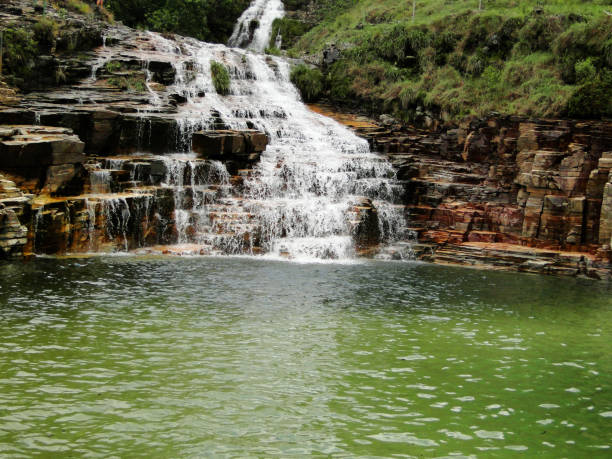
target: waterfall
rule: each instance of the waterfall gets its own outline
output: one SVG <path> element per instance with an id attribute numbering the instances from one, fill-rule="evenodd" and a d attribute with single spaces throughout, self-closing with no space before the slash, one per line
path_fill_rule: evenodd
<path id="1" fill-rule="evenodd" d="M 384 157 L 370 152 L 367 142 L 339 123 L 309 110 L 290 81 L 290 65 L 281 58 L 252 53 L 244 50 L 185 39 L 179 51 L 175 51 L 176 82 L 173 91 L 185 95 L 188 102 L 178 110 L 183 137 L 189 137 L 194 130 L 211 127 L 211 118 L 218 116 L 224 124 L 233 129 L 255 128 L 266 132 L 271 140 L 260 161 L 246 177 L 240 199 L 228 199 L 216 209 L 207 208 L 211 216 L 206 222 L 219 235 L 210 243 L 220 245 L 225 253 L 242 253 L 255 242 L 270 256 L 298 258 L 350 258 L 354 256 L 353 235 L 358 213 L 366 206 L 372 206 L 378 219 L 379 233 L 384 241 L 400 240 L 405 230 L 404 208 L 396 202 L 404 189 L 396 181 L 392 166 Z M 220 96 L 215 91 L 210 72 L 210 61 L 223 62 L 232 77 L 229 96 Z M 180 202 L 184 184 L 179 182 L 178 189 L 176 224 L 181 234 L 188 225 L 188 216 Z M 161 47 L 169 51 L 178 48 L 164 43 L 165 39 L 157 36 Z"/>
<path id="2" fill-rule="evenodd" d="M 96 170 L 90 171 L 89 175 L 90 181 L 91 192 L 95 194 L 107 193 L 111 193 L 111 173 L 109 169 L 105 170 Z"/>
<path id="3" fill-rule="evenodd" d="M 139 39 L 149 47 L 130 56 L 143 62 L 149 101 L 148 108 L 135 114 L 141 121 L 136 126 L 138 140 L 151 137 L 153 126 L 147 114 L 159 112 L 169 95 L 180 95 L 181 101 L 169 116 L 177 121 L 180 153 L 158 156 L 141 152 L 130 155 L 104 158 L 88 165 L 91 194 L 73 203 L 72 244 L 67 250 L 110 251 L 157 247 L 163 254 L 170 244 L 184 246 L 172 249 L 174 253 L 256 255 L 297 260 L 352 259 L 362 254 L 375 255 L 380 243 L 389 246 L 408 237 L 401 198 L 404 190 L 388 160 L 381 155 L 371 152 L 367 142 L 339 123 L 308 109 L 290 80 L 290 64 L 282 58 L 253 53 L 251 49 L 263 49 L 269 38 L 273 19 L 282 16 L 282 3 L 278 0 L 254 0 L 237 25 L 231 45 L 247 45 L 249 49 L 200 42 L 192 38 L 178 37 L 172 40 L 152 32 L 143 33 Z M 221 126 L 236 130 L 257 129 L 268 134 L 269 142 L 259 161 L 249 169 L 229 172 L 224 163 L 199 157 L 189 150 L 193 133 L 203 129 L 215 129 Z M 149 62 L 160 58 L 174 66 L 174 82 L 158 93 L 153 87 Z M 230 73 L 230 90 L 227 96 L 217 95 L 211 74 L 211 61 L 221 62 Z M 105 59 L 126 58 L 108 47 L 101 49 Z M 259 24 L 245 42 L 244 31 L 256 17 Z M 62 228 L 61 212 L 49 213 L 57 228 Z M 57 246 L 50 233 L 44 245 L 52 252 Z M 409 253 L 403 245 L 392 253 Z"/>
<path id="4" fill-rule="evenodd" d="M 240 17 L 228 42 L 228 46 L 232 47 L 245 48 L 258 52 L 262 52 L 268 47 L 273 23 L 275 19 L 284 17 L 284 8 L 281 0 L 253 0 L 250 5 L 243 13 Z"/>

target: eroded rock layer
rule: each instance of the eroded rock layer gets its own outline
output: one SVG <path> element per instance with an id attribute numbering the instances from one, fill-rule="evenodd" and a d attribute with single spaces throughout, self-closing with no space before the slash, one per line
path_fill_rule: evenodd
<path id="1" fill-rule="evenodd" d="M 510 117 L 494 117 L 484 120 L 474 120 L 456 128 L 434 132 L 412 130 L 384 118 L 379 123 L 365 118 L 336 113 L 329 107 L 312 107 L 344 123 L 369 140 L 374 148 L 389 155 L 406 189 L 406 208 L 409 224 L 418 235 L 419 244 L 412 246 L 418 258 L 441 263 L 454 263 L 535 272 L 610 278 L 611 213 L 612 123 L 562 120 L 528 120 Z"/>
<path id="2" fill-rule="evenodd" d="M 379 122 L 334 112 L 322 106 L 313 109 L 335 118 L 369 140 L 373 153 L 348 130 L 305 109 L 289 81 L 287 63 L 276 58 L 248 54 L 179 37 L 172 39 L 124 28 L 89 24 L 82 30 L 69 20 L 66 30 L 75 32 L 76 47 L 64 47 L 62 35 L 48 60 L 67 77 L 61 82 L 33 81 L 27 94 L 6 96 L 0 108 L 0 258 L 13 258 L 25 255 L 123 251 L 208 254 L 258 254 L 264 252 L 290 257 L 332 258 L 362 256 L 429 261 L 554 274 L 610 278 L 612 223 L 612 123 L 559 120 L 530 120 L 499 116 L 467 122 L 458 127 L 427 132 L 410 129 L 383 115 Z M 207 73 L 213 59 L 225 62 L 233 81 L 230 97 L 217 95 Z M 28 19 L 22 11 L 0 5 L 0 16 L 17 23 Z"/>

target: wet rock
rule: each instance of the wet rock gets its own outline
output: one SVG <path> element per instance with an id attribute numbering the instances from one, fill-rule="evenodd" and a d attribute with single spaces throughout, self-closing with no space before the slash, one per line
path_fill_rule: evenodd
<path id="1" fill-rule="evenodd" d="M 152 80 L 158 83 L 162 84 L 166 86 L 173 84 L 175 80 L 176 75 L 176 71 L 171 62 L 163 61 L 153 61 L 149 62 L 148 69 L 152 74 Z"/>
<path id="2" fill-rule="evenodd" d="M 27 236 L 28 232 L 26 226 L 19 220 L 26 215 L 31 197 L 25 195 L 16 187 L 15 183 L 0 174 L 0 259 L 11 259 L 18 258 L 23 256 L 23 249 L 27 242 Z"/>
<path id="3" fill-rule="evenodd" d="M 85 158 L 83 154 L 84 144 L 77 136 L 73 135 L 71 130 L 46 127 L 32 127 L 19 128 L 17 135 L 6 137 L 0 141 L 0 169 L 33 168 L 37 167 L 64 164 L 72 164 L 84 162 Z"/>
<path id="4" fill-rule="evenodd" d="M 129 116 L 122 117 L 119 121 L 119 136 L 118 145 L 116 151 L 121 153 L 146 152 L 161 154 L 171 152 L 181 151 L 180 140 L 178 136 L 179 131 L 176 119 L 152 115 L 147 117 Z"/>
<path id="5" fill-rule="evenodd" d="M 253 130 L 235 131 L 237 130 L 219 130 L 215 131 L 202 131 L 194 133 L 192 140 L 192 150 L 202 158 L 223 161 L 226 165 L 232 175 L 241 169 L 249 169 L 255 162 L 259 161 L 261 154 L 266 148 L 268 141 L 267 135 L 261 132 Z"/>
<path id="6" fill-rule="evenodd" d="M 605 185 L 603 195 L 599 228 L 599 243 L 605 246 L 612 247 L 612 171 L 609 176 L 608 181 Z"/>
<path id="7" fill-rule="evenodd" d="M 255 130 L 243 130 L 241 132 L 245 139 L 247 151 L 252 152 L 259 153 L 263 152 L 266 148 L 269 141 L 268 137 L 265 133 Z"/>
<path id="8" fill-rule="evenodd" d="M 378 219 L 377 210 L 370 199 L 365 198 L 356 203 L 351 210 L 354 216 L 351 224 L 353 227 L 353 237 L 356 249 L 362 252 L 375 247 L 381 242 L 381 234 Z"/>
<path id="9" fill-rule="evenodd" d="M 595 122 L 532 120 L 496 115 L 486 119 L 473 119 L 444 131 L 431 131 L 371 122 L 364 126 L 346 123 L 346 115 L 338 114 L 337 119 L 351 127 L 370 142 L 374 149 L 387 155 L 397 170 L 397 179 L 403 183 L 410 227 L 419 228 L 419 242 L 431 245 L 432 250 L 421 256 L 430 261 L 472 265 L 550 274 L 607 278 L 612 271 L 609 249 L 612 235 L 612 185 L 609 180 L 612 163 L 612 124 L 608 122 Z M 570 253 L 580 253 L 588 267 L 580 268 Z M 536 252 L 528 256 L 523 253 L 530 248 Z M 559 260 L 550 262 L 550 256 L 558 256 Z"/>

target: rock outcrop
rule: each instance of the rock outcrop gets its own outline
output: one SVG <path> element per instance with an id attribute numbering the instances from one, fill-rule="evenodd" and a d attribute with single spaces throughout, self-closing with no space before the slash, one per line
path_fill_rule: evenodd
<path id="1" fill-rule="evenodd" d="M 0 169 L 11 176 L 21 188 L 33 193 L 61 194 L 69 193 L 78 194 L 83 188 L 79 183 L 79 175 L 86 158 L 83 152 L 85 144 L 69 129 L 39 126 L 0 126 Z"/>
<path id="2" fill-rule="evenodd" d="M 404 182 L 407 218 L 418 239 L 412 250 L 418 258 L 429 261 L 564 275 L 580 275 L 609 279 L 611 274 L 611 231 L 610 214 L 611 204 L 612 122 L 561 120 L 533 120 L 495 116 L 485 120 L 473 120 L 458 127 L 435 131 L 414 130 L 395 123 L 380 123 L 364 118 L 335 113 L 330 107 L 313 107 L 318 111 L 336 118 L 369 140 L 374 149 L 386 153 L 396 168 L 398 178 Z"/>
<path id="3" fill-rule="evenodd" d="M 23 257 L 23 249 L 27 242 L 28 229 L 22 222 L 27 220 L 31 196 L 26 195 L 11 181 L 0 173 L 0 259 L 13 259 Z"/>
<path id="4" fill-rule="evenodd" d="M 218 160 L 224 162 L 228 170 L 231 174 L 235 174 L 239 169 L 248 169 L 252 168 L 254 164 L 258 162 L 262 152 L 264 151 L 269 141 L 268 137 L 265 133 L 254 130 L 244 130 L 240 131 L 232 130 L 216 130 L 214 131 L 200 131 L 193 134 L 192 141 L 192 150 L 204 159 Z"/>

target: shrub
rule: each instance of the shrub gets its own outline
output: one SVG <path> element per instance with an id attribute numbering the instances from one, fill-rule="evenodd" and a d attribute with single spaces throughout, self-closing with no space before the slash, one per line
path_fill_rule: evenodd
<path id="1" fill-rule="evenodd" d="M 576 82 L 579 84 L 585 84 L 591 81 L 596 77 L 597 71 L 593 63 L 591 58 L 587 58 L 587 59 L 580 61 L 575 64 L 575 68 Z"/>
<path id="2" fill-rule="evenodd" d="M 324 80 L 322 72 L 318 69 L 312 69 L 303 64 L 301 64 L 294 67 L 291 72 L 290 78 L 292 83 L 297 87 L 305 101 L 310 102 L 318 99 L 322 94 L 324 87 Z"/>
<path id="3" fill-rule="evenodd" d="M 278 19 L 275 19 L 273 23 L 270 38 L 269 46 L 273 48 L 276 44 L 276 38 L 280 32 L 282 39 L 282 48 L 285 49 L 292 47 L 297 41 L 297 39 L 303 35 L 311 29 L 312 25 L 295 19 L 285 18 Z"/>
<path id="4" fill-rule="evenodd" d="M 578 88 L 571 97 L 568 103 L 567 110 L 569 116 L 579 118 L 595 118 L 608 117 L 612 116 L 612 71 L 606 71 L 602 72 L 593 79 L 587 82 Z"/>
<path id="5" fill-rule="evenodd" d="M 407 66 L 413 63 L 421 51 L 429 46 L 431 42 L 431 34 L 426 30 L 417 29 L 406 25 L 396 25 L 385 33 L 378 35 L 371 40 L 370 45 L 370 50 L 373 55 L 384 59 L 401 66 Z"/>
<path id="6" fill-rule="evenodd" d="M 484 70 L 486 65 L 486 61 L 484 56 L 480 53 L 476 53 L 469 58 L 467 62 L 466 69 L 466 73 L 467 73 L 475 77 L 481 75 Z"/>
<path id="7" fill-rule="evenodd" d="M 33 27 L 34 39 L 37 41 L 40 48 L 48 52 L 54 47 L 56 38 L 58 33 L 58 24 L 49 17 L 42 17 L 35 23 Z"/>
<path id="8" fill-rule="evenodd" d="M 110 61 L 106 63 L 105 68 L 109 73 L 113 73 L 118 71 L 120 70 L 122 66 L 120 62 L 118 61 Z"/>
<path id="9" fill-rule="evenodd" d="M 92 12 L 90 5 L 82 1 L 78 0 L 68 0 L 66 4 L 66 9 L 85 15 L 90 15 Z"/>
<path id="10" fill-rule="evenodd" d="M 349 97 L 351 97 L 352 93 L 351 87 L 352 79 L 348 73 L 349 66 L 347 62 L 343 60 L 333 63 L 327 75 L 327 85 L 329 88 L 329 92 L 332 99 L 338 101 L 348 101 Z"/>
<path id="11" fill-rule="evenodd" d="M 564 81 L 571 84 L 575 84 L 577 79 L 576 70 L 576 64 L 591 57 L 600 59 L 602 64 L 612 67 L 612 18 L 606 18 L 598 20 L 594 20 L 587 22 L 581 22 L 573 24 L 564 32 L 557 37 L 553 45 L 553 50 Z M 597 63 L 593 61 L 594 66 Z"/>
<path id="12" fill-rule="evenodd" d="M 518 33 L 519 43 L 519 50 L 524 53 L 539 51 L 545 51 L 550 49 L 555 38 L 562 30 L 562 19 L 557 16 L 551 16 L 537 15 L 527 22 Z"/>
<path id="13" fill-rule="evenodd" d="M 229 72 L 226 66 L 216 61 L 211 61 L 210 66 L 211 73 L 213 84 L 217 93 L 220 95 L 228 95 L 230 90 L 230 77 Z"/>
<path id="14" fill-rule="evenodd" d="M 489 65 L 484 70 L 482 73 L 482 79 L 486 82 L 487 86 L 492 88 L 496 87 L 500 84 L 502 77 L 502 73 L 497 67 Z"/>
<path id="15" fill-rule="evenodd" d="M 11 74 L 19 78 L 23 78 L 30 74 L 34 61 L 34 59 L 37 54 L 37 45 L 32 33 L 22 28 L 9 28 L 4 30 L 4 47 L 3 58 L 4 70 L 6 74 Z"/>
<path id="16" fill-rule="evenodd" d="M 603 46 L 603 56 L 605 65 L 607 65 L 611 70 L 612 68 L 612 37 L 606 41 Z"/>
<path id="17" fill-rule="evenodd" d="M 281 54 L 281 50 L 275 47 L 267 47 L 264 51 L 264 53 L 269 55 L 280 56 Z"/>
<path id="18" fill-rule="evenodd" d="M 107 80 L 107 83 L 111 86 L 124 90 L 135 92 L 146 92 L 147 88 L 143 78 L 133 77 L 126 77 L 123 76 L 119 77 L 112 77 Z"/>

